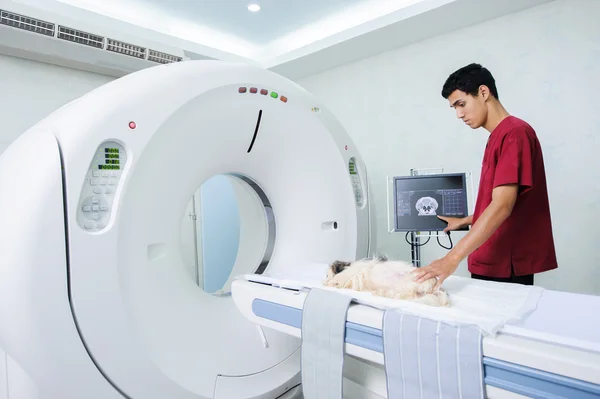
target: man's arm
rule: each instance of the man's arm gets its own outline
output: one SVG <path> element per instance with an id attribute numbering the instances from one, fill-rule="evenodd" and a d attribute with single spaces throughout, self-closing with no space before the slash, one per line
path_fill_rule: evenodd
<path id="1" fill-rule="evenodd" d="M 472 225 L 473 216 L 471 214 L 463 219 L 463 226 L 468 226 Z"/>
<path id="2" fill-rule="evenodd" d="M 422 282 L 430 278 L 439 277 L 436 290 L 447 277 L 455 271 L 461 261 L 467 257 L 487 240 L 510 215 L 517 199 L 519 186 L 516 184 L 497 186 L 492 192 L 492 200 L 490 204 L 481 215 L 470 231 L 447 255 L 425 267 L 421 268 L 415 272 L 415 281 Z M 473 217 L 469 217 L 471 221 Z"/>
<path id="3" fill-rule="evenodd" d="M 455 248 L 449 252 L 447 256 L 459 263 L 467 257 L 487 240 L 510 215 L 516 201 L 518 193 L 518 185 L 514 184 L 496 187 L 492 192 L 492 200 L 490 204 L 484 211 L 470 232 L 463 239 L 459 241 Z"/>

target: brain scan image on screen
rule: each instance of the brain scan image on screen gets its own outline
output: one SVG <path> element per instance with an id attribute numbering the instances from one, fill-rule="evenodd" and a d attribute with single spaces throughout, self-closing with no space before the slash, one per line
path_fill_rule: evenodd
<path id="1" fill-rule="evenodd" d="M 427 196 L 426 197 L 422 197 L 418 199 L 415 205 L 419 216 L 433 216 L 437 215 L 438 203 L 434 198 Z"/>

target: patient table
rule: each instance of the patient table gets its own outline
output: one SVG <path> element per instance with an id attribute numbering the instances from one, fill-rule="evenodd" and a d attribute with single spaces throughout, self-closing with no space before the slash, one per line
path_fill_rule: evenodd
<path id="1" fill-rule="evenodd" d="M 600 297 L 544 290 L 536 286 L 538 294 L 528 305 L 526 300 L 524 311 L 498 325 L 481 323 L 488 332 L 484 335 L 482 346 L 483 375 L 486 398 L 600 398 Z M 316 273 L 293 276 L 268 276 L 252 275 L 240 276 L 231 287 L 235 304 L 245 316 L 258 325 L 301 338 L 304 301 L 311 289 L 318 287 L 324 272 L 322 267 Z M 355 297 L 348 309 L 345 332 L 345 351 L 347 364 L 344 368 L 344 383 L 353 389 L 346 389 L 345 397 L 380 398 L 387 398 L 384 367 L 382 324 L 385 307 L 362 293 L 346 293 Z M 444 284 L 479 284 L 473 280 L 451 276 Z M 432 312 L 444 312 L 441 308 Z"/>

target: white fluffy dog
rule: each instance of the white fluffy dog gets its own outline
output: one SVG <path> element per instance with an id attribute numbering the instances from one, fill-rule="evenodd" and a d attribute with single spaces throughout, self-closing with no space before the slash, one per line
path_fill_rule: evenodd
<path id="1" fill-rule="evenodd" d="M 413 282 L 413 273 L 417 268 L 411 264 L 401 261 L 390 261 L 385 257 L 381 256 L 373 259 L 365 259 L 352 262 L 337 261 L 331 264 L 324 282 L 325 286 L 369 292 L 375 295 L 395 299 L 410 300 L 432 306 L 449 306 L 449 299 L 447 294 L 443 289 L 433 290 L 437 282 L 434 277 L 421 283 Z"/>

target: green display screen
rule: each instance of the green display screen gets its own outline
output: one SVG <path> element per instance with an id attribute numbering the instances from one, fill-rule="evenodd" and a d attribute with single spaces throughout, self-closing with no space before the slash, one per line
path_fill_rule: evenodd
<path id="1" fill-rule="evenodd" d="M 354 162 L 352 161 L 350 161 L 349 166 L 349 172 L 351 175 L 355 175 L 357 174 L 356 170 L 356 166 Z"/>
<path id="2" fill-rule="evenodd" d="M 119 148 L 105 148 L 105 155 L 104 164 L 99 164 L 98 167 L 99 170 L 120 170 L 120 152 Z"/>

